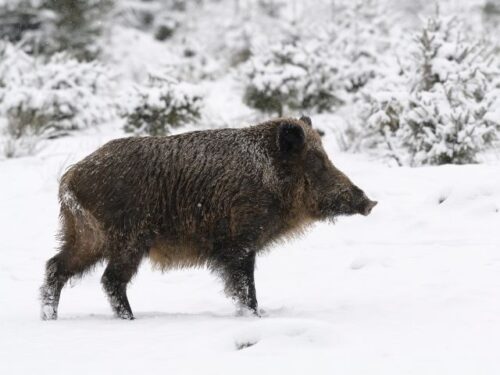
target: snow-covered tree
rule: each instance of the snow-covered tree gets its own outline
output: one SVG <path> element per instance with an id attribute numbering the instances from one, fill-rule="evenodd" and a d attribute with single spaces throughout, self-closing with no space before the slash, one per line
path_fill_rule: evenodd
<path id="1" fill-rule="evenodd" d="M 186 14 L 186 2 L 174 0 L 162 1 L 136 0 L 123 0 L 116 3 L 113 12 L 113 19 L 117 21 L 125 26 L 135 28 L 152 34 L 154 38 L 160 41 L 165 41 L 171 38 L 184 21 Z"/>
<path id="2" fill-rule="evenodd" d="M 486 0 L 482 6 L 482 14 L 484 22 L 490 27 L 494 30 L 498 30 L 500 22 L 500 0 Z"/>
<path id="3" fill-rule="evenodd" d="M 362 114 L 362 121 L 366 124 L 361 129 L 362 141 L 365 146 L 385 148 L 387 153 L 399 163 L 416 166 L 420 165 L 453 163 L 458 164 L 475 162 L 478 153 L 490 144 L 497 136 L 499 125 L 489 115 L 494 109 L 494 98 L 490 95 L 495 89 L 491 83 L 493 78 L 498 72 L 485 43 L 468 37 L 463 24 L 459 19 L 452 17 L 447 18 L 437 15 L 430 18 L 413 41 L 410 53 L 406 58 L 407 63 L 403 68 L 403 77 L 398 76 L 392 83 L 390 77 L 379 86 L 386 88 L 381 92 L 367 94 L 365 98 L 368 105 L 368 111 Z"/>
<path id="4" fill-rule="evenodd" d="M 0 5 L 0 39 L 7 39 L 12 42 L 20 42 L 26 52 L 34 54 L 42 53 L 49 55 L 63 51 L 80 60 L 92 61 L 100 52 L 100 39 L 108 13 L 113 8 L 114 0 L 15 0 L 4 5 Z"/>
<path id="5" fill-rule="evenodd" d="M 262 111 L 280 114 L 289 110 L 296 111 L 307 110 L 321 113 L 331 111 L 342 105 L 351 102 L 359 90 L 378 74 L 378 65 L 381 52 L 387 47 L 388 25 L 388 17 L 383 16 L 383 8 L 376 0 L 365 0 L 360 2 L 347 2 L 333 7 L 331 19 L 325 24 L 313 25 L 301 22 L 290 25 L 284 37 L 268 47 L 255 52 L 245 68 L 245 102 L 250 106 Z"/>
<path id="6" fill-rule="evenodd" d="M 189 84 L 185 83 L 181 84 L 173 81 L 167 78 L 155 76 L 150 78 L 150 85 L 145 87 L 138 87 L 136 93 L 136 102 L 132 107 L 132 109 L 125 112 L 126 120 L 124 131 L 139 135 L 166 135 L 170 133 L 170 129 L 196 122 L 201 117 L 202 101 L 202 97 L 196 88 Z"/>
<path id="7" fill-rule="evenodd" d="M 372 79 L 379 75 L 384 63 L 384 54 L 390 45 L 389 39 L 393 22 L 395 17 L 384 2 L 379 0 L 357 0 L 359 1 L 346 2 L 332 5 L 333 9 L 332 24 L 328 26 L 329 37 L 327 40 L 337 56 L 342 56 L 340 68 L 346 89 L 349 93 L 355 93 L 362 88 Z"/>
<path id="8" fill-rule="evenodd" d="M 5 39 L 11 42 L 16 43 L 22 40 L 26 33 L 31 32 L 40 28 L 41 21 L 43 17 L 39 14 L 39 10 L 37 4 L 34 0 L 15 0 L 4 3 L 0 2 L 0 39 Z"/>
<path id="9" fill-rule="evenodd" d="M 33 57 L 9 43 L 0 42 L 0 118 L 3 118 L 3 127 L 1 131 L 11 144 L 29 137 L 38 139 L 59 136 L 70 131 L 101 124 L 115 118 L 115 107 L 111 92 L 113 86 L 111 78 L 107 70 L 96 62 L 82 63 L 64 54 L 57 54 L 46 60 L 42 57 Z M 3 151 L 10 156 L 14 156 L 11 151 Z"/>
<path id="10" fill-rule="evenodd" d="M 294 33 L 273 45 L 266 51 L 256 55 L 245 65 L 245 101 L 248 105 L 264 112 L 275 113 L 281 116 L 285 111 L 294 110 L 314 109 L 319 112 L 330 110 L 343 102 L 344 89 L 338 66 L 329 57 L 329 51 L 320 40 L 311 41 L 298 34 Z"/>
<path id="11" fill-rule="evenodd" d="M 42 10 L 52 13 L 51 22 L 48 23 L 47 28 L 46 40 L 41 41 L 44 43 L 43 47 L 50 53 L 64 51 L 70 54 L 80 60 L 92 60 L 98 55 L 100 46 L 97 41 L 102 32 L 103 24 L 107 14 L 113 5 L 113 0 L 43 0 L 41 7 Z"/>

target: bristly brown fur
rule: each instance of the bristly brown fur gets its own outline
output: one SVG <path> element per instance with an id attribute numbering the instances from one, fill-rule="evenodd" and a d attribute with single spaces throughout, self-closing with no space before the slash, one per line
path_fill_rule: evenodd
<path id="1" fill-rule="evenodd" d="M 111 141 L 69 169 L 62 178 L 60 186 L 61 222 L 61 251 L 48 262 L 45 283 L 42 288 L 42 318 L 56 319 L 60 291 L 69 278 L 81 275 L 102 259 L 109 263 L 101 280 L 115 313 L 122 318 L 133 318 L 126 294 L 126 285 L 135 274 L 142 259 L 147 256 L 161 269 L 205 266 L 222 276 L 226 286 L 226 292 L 242 306 L 258 313 L 253 276 L 256 253 L 281 239 L 297 235 L 314 221 L 367 210 L 367 197 L 334 167 L 324 152 L 319 135 L 312 127 L 309 119 L 282 118 L 247 128 L 200 131 L 165 137 L 124 138 Z"/>

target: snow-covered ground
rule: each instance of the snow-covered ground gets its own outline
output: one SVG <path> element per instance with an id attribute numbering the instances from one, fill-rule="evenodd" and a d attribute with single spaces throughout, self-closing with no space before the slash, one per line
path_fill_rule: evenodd
<path id="1" fill-rule="evenodd" d="M 499 374 L 500 370 L 500 167 L 499 162 L 479 165 L 414 168 L 391 168 L 361 156 L 341 153 L 335 150 L 333 137 L 327 134 L 324 141 L 334 163 L 380 203 L 369 217 L 340 218 L 335 225 L 319 224 L 301 238 L 279 246 L 259 257 L 256 279 L 259 302 L 266 315 L 262 318 L 237 317 L 218 280 L 205 270 L 176 271 L 163 274 L 153 270 L 146 260 L 128 292 L 137 320 L 123 321 L 114 319 L 99 283 L 102 267 L 62 291 L 59 321 L 43 322 L 39 319 L 38 288 L 42 282 L 44 263 L 55 252 L 58 208 L 56 198 L 57 180 L 65 168 L 118 133 L 92 131 L 50 142 L 37 156 L 1 161 L 0 166 L 0 374 L 126 374 L 130 373 L 205 374 Z"/>
<path id="2" fill-rule="evenodd" d="M 100 125 L 71 133 L 68 137 L 42 142 L 34 156 L 6 159 L 0 156 L 0 374 L 158 374 L 268 374 L 499 375 L 500 367 L 500 149 L 494 150 L 478 158 L 485 164 L 412 168 L 390 168 L 380 159 L 340 152 L 336 143 L 346 135 L 349 113 L 359 111 L 357 102 L 342 109 L 312 115 L 314 125 L 325 131 L 324 144 L 334 163 L 379 204 L 370 216 L 341 218 L 334 224 L 317 224 L 302 237 L 280 245 L 258 258 L 256 277 L 259 306 L 266 311 L 263 318 L 237 317 L 232 303 L 223 295 L 221 282 L 207 271 L 197 269 L 159 273 L 145 260 L 127 293 L 137 320 L 123 321 L 114 318 L 100 284 L 102 265 L 81 280 L 74 280 L 63 289 L 58 321 L 42 322 L 39 318 L 38 289 L 42 282 L 45 261 L 54 255 L 57 246 L 58 208 L 57 196 L 58 180 L 66 168 L 110 139 L 123 136 L 123 118 L 111 126 L 107 121 L 107 96 L 95 96 L 93 109 L 84 100 L 66 98 L 70 103 L 79 102 L 82 114 L 97 117 Z M 202 91 L 206 106 L 201 120 L 203 127 L 244 125 L 271 117 L 244 106 L 245 76 L 231 59 L 232 54 L 251 47 L 256 56 L 270 49 L 268 45 L 296 27 L 291 21 L 299 18 L 306 32 L 325 21 L 331 27 L 340 1 L 288 1 L 281 19 L 261 13 L 253 2 L 214 1 L 208 6 L 192 6 L 170 41 L 159 42 L 148 27 L 133 27 L 122 21 L 105 30 L 101 63 L 111 70 L 113 97 L 121 108 L 132 85 L 144 85 L 150 73 L 166 73 L 194 69 L 191 79 Z M 391 12 L 378 19 L 392 25 L 393 9 L 399 17 L 394 26 L 421 26 L 420 17 L 435 12 L 435 6 L 421 0 L 404 1 L 388 0 Z M 49 95 L 36 85 L 46 83 L 18 59 L 4 62 L 5 69 L 27 73 L 37 84 L 23 86 L 15 73 L 3 104 L 19 99 L 12 92 L 33 93 L 40 102 Z M 466 15 L 472 24 L 481 25 L 483 0 L 439 1 L 442 14 Z M 392 32 L 393 46 L 375 55 L 382 66 L 404 52 L 406 32 Z M 361 47 L 373 37 L 362 28 L 353 34 L 347 21 L 342 35 L 351 43 L 359 37 Z M 142 4 L 159 5 L 160 1 L 141 2 L 123 1 L 124 9 Z M 197 52 L 191 60 L 182 55 L 189 50 Z M 496 109 L 489 116 L 494 123 L 500 112 Z M 332 66 L 337 63 L 336 49 L 332 49 Z M 7 122 L 0 114 L 0 129 Z M 79 71 L 69 77 L 81 79 Z M 479 36 L 468 30 L 464 35 Z"/>

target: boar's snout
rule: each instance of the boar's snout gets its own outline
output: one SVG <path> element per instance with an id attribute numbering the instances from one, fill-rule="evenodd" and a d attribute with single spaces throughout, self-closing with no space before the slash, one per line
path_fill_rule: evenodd
<path id="1" fill-rule="evenodd" d="M 374 207 L 376 206 L 378 202 L 370 200 L 362 190 L 355 186 L 352 188 L 353 194 L 353 208 L 355 212 L 365 216 L 369 215 Z"/>
<path id="2" fill-rule="evenodd" d="M 374 207 L 379 203 L 376 201 L 372 201 L 367 198 L 365 202 L 361 208 L 360 213 L 365 216 L 369 215 Z"/>
<path id="3" fill-rule="evenodd" d="M 349 215 L 360 214 L 365 216 L 369 215 L 378 202 L 370 200 L 363 191 L 354 185 L 350 185 L 348 188 L 338 195 L 333 206 L 333 212 L 332 212 L 334 216 L 341 215 Z"/>

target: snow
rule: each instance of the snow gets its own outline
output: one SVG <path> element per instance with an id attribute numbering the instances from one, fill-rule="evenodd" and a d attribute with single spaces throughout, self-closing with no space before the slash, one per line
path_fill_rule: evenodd
<path id="1" fill-rule="evenodd" d="M 318 224 L 301 238 L 279 246 L 258 258 L 256 280 L 260 306 L 266 312 L 262 318 L 238 317 L 231 302 L 224 297 L 221 283 L 206 270 L 189 270 L 160 273 L 144 262 L 128 293 L 137 319 L 131 322 L 114 319 L 99 283 L 102 267 L 63 290 L 58 321 L 42 322 L 39 318 L 38 289 L 42 282 L 44 262 L 55 252 L 57 221 L 57 181 L 66 167 L 108 140 L 122 134 L 111 127 L 105 131 L 89 130 L 75 136 L 48 142 L 37 156 L 6 160 L 0 163 L 0 192 L 2 243 L 0 270 L 0 372 L 4 374 L 48 373 L 63 374 L 162 372 L 178 374 L 275 373 L 301 374 L 307 371 L 317 374 L 445 374 L 499 374 L 498 348 L 500 344 L 500 254 L 500 211 L 500 178 L 498 162 L 479 165 L 408 168 L 392 168 L 362 156 L 337 152 L 333 135 L 327 134 L 324 142 L 333 162 L 379 203 L 370 216 L 341 218 L 334 224 Z"/>
<path id="2" fill-rule="evenodd" d="M 12 140 L 0 133 L 0 147 L 12 151 L 13 159 L 0 155 L 0 374 L 175 374 L 271 374 L 498 375 L 500 371 L 500 144 L 477 156 L 483 164 L 391 168 L 377 153 L 354 154 L 343 152 L 355 141 L 363 141 L 352 123 L 364 110 L 363 95 L 380 104 L 360 126 L 392 123 L 412 97 L 406 76 L 411 73 L 410 42 L 426 15 L 435 15 L 434 2 L 389 0 L 360 2 L 322 0 L 317 2 L 275 0 L 254 2 L 221 0 L 187 5 L 189 13 L 171 13 L 165 2 L 124 0 L 99 41 L 104 49 L 99 61 L 79 64 L 67 58 L 43 60 L 7 46 L 1 69 L 0 131 L 8 128 L 7 110 L 25 102 L 43 110 L 57 98 L 63 113 L 77 105 L 76 120 L 66 126 L 80 129 L 54 140 L 27 135 Z M 371 215 L 339 218 L 335 224 L 318 223 L 301 237 L 278 245 L 257 258 L 256 287 L 262 318 L 237 315 L 235 306 L 223 294 L 223 284 L 205 269 L 176 270 L 162 273 L 144 261 L 128 292 L 136 321 L 115 320 L 99 281 L 105 266 L 100 265 L 82 279 L 73 280 L 63 289 L 57 321 L 40 321 L 39 291 L 46 261 L 56 253 L 58 220 L 58 181 L 67 168 L 109 140 L 125 136 L 123 113 L 136 107 L 137 91 L 147 90 L 149 100 L 160 94 L 146 84 L 153 75 L 180 83 L 190 94 L 204 97 L 200 123 L 172 129 L 172 133 L 224 126 L 238 127 L 272 118 L 242 103 L 250 69 L 256 70 L 254 82 L 259 89 L 296 91 L 299 99 L 317 92 L 318 87 L 337 94 L 346 105 L 307 111 L 315 127 L 325 132 L 324 145 L 335 165 L 378 202 Z M 461 51 L 460 44 L 443 43 L 432 69 L 441 77 L 464 82 L 464 91 L 477 92 L 479 80 L 486 80 L 484 122 L 500 125 L 500 85 L 493 73 L 498 66 L 481 66 L 481 74 L 472 66 L 446 60 Z M 440 0 L 441 15 L 465 17 L 467 28 L 457 28 L 461 37 L 481 38 L 483 0 Z M 460 102 L 454 113 L 443 95 L 424 95 L 423 112 L 445 107 L 445 117 L 478 111 L 481 104 L 455 90 L 453 98 Z M 173 36 L 164 42 L 154 38 L 155 28 L 163 22 L 177 22 Z M 146 27 L 137 18 L 142 7 L 158 15 L 153 24 Z M 371 80 L 362 91 L 345 93 L 366 74 Z M 295 59 L 283 68 L 272 57 L 288 53 Z M 442 138 L 429 143 L 440 153 L 448 149 Z M 301 37 L 299 48 L 281 42 L 288 36 Z M 460 146 L 468 145 L 472 135 L 462 131 Z M 440 125 L 444 134 L 450 133 L 449 120 Z M 280 8 L 276 17 L 269 9 L 274 6 Z M 386 133 L 385 143 L 397 145 Z M 103 91 L 94 97 L 92 87 Z M 366 142 L 366 150 L 376 143 Z M 408 116 L 420 117 L 414 110 Z M 301 111 L 283 113 L 301 115 Z"/>

